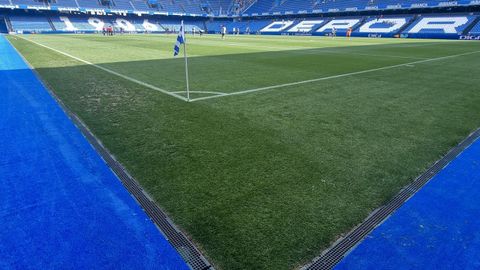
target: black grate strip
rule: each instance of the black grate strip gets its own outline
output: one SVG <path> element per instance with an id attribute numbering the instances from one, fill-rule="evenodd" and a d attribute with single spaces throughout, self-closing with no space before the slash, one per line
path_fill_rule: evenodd
<path id="1" fill-rule="evenodd" d="M 448 152 L 443 158 L 438 161 L 410 184 L 404 188 L 387 204 L 379 208 L 366 218 L 365 221 L 351 231 L 344 237 L 335 242 L 331 247 L 310 263 L 301 268 L 304 270 L 328 270 L 334 268 L 335 265 L 340 262 L 347 253 L 360 242 L 374 229 L 398 209 L 446 166 L 477 139 L 480 138 L 480 128 L 470 135 L 459 144 Z"/>
<path id="2" fill-rule="evenodd" d="M 70 111 L 55 93 L 51 89 L 38 73 L 15 47 L 12 46 L 28 65 L 39 80 L 45 87 L 49 93 L 56 101 L 85 137 L 101 156 L 102 158 L 117 176 L 128 191 L 140 205 L 146 213 L 169 242 L 183 258 L 192 270 L 214 270 L 214 268 L 189 239 L 173 223 L 164 212 L 150 197 L 141 187 L 137 181 L 133 178 L 93 134 L 77 115 Z"/>
<path id="3" fill-rule="evenodd" d="M 83 134 L 99 153 L 104 160 L 121 181 L 122 183 L 133 196 L 167 239 L 176 249 L 193 270 L 215 270 L 201 253 L 176 226 L 172 223 L 168 217 L 152 199 L 146 194 L 138 183 L 127 172 L 120 163 L 116 160 L 78 117 L 66 107 L 63 103 L 49 87 L 45 87 Z M 411 197 L 423 187 L 424 185 L 477 139 L 480 138 L 480 129 L 477 129 L 458 145 L 452 149 L 441 159 L 434 164 L 425 172 L 404 188 L 387 204 L 377 209 L 371 214 L 364 221 L 345 236 L 337 241 L 328 249 L 310 263 L 301 268 L 303 270 L 327 270 L 331 269 L 356 245 L 360 242 L 375 228 L 398 209 Z M 47 86 L 36 71 L 21 54 L 17 51 L 43 84 Z"/>
<path id="4" fill-rule="evenodd" d="M 144 191 L 138 183 L 108 151 L 79 118 L 78 116 L 69 110 L 57 96 L 53 92 L 49 90 L 50 94 L 55 98 L 57 102 L 81 131 L 86 138 L 93 146 L 111 169 L 117 176 L 125 187 L 141 206 L 165 237 L 172 245 L 189 265 L 194 270 L 202 270 L 213 269 L 213 267 L 205 258 L 201 253 L 192 243 L 172 222 L 160 207 Z"/>
<path id="5" fill-rule="evenodd" d="M 213 267 L 205 258 L 201 253 L 183 233 L 175 226 L 164 212 L 144 191 L 138 183 L 108 151 L 79 118 L 65 106 L 57 96 L 53 92 L 49 91 L 64 110 L 87 139 L 91 143 L 107 164 L 117 176 L 125 187 L 137 201 L 166 238 L 189 265 L 194 270 L 202 270 L 213 269 Z"/>

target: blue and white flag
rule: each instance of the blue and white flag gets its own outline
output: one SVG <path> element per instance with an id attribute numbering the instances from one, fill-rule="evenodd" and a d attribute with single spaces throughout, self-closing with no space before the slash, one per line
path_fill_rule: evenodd
<path id="1" fill-rule="evenodd" d="M 178 35 L 177 40 L 174 47 L 174 56 L 176 56 L 178 55 L 180 50 L 180 46 L 185 43 L 185 37 L 183 21 L 182 20 L 180 30 Z"/>

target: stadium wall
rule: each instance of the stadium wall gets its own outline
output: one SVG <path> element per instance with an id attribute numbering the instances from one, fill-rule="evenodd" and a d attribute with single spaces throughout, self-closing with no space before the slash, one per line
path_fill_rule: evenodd
<path id="1" fill-rule="evenodd" d="M 0 9 L 45 10 L 64 12 L 102 13 L 119 15 L 126 14 L 159 15 L 184 16 L 225 17 L 233 17 L 290 16 L 302 16 L 310 14 L 317 16 L 321 16 L 325 14 L 338 14 L 356 12 L 383 12 L 394 11 L 398 13 L 403 11 L 408 12 L 421 9 L 427 10 L 444 9 L 453 9 L 465 7 L 480 7 L 480 0 L 405 0 L 391 1 L 387 0 L 377 1 L 350 0 L 346 1 L 314 1 L 292 0 L 288 1 L 258 0 L 238 12 L 231 8 L 234 2 L 230 0 L 205 1 L 201 0 L 178 1 L 162 0 L 157 1 L 160 5 L 154 7 L 141 0 L 135 1 L 125 0 L 120 2 L 116 1 L 106 5 L 99 2 L 78 0 L 79 1 L 63 0 L 48 1 L 26 0 L 0 0 Z"/>
<path id="2" fill-rule="evenodd" d="M 430 38 L 453 39 L 478 40 L 478 32 L 469 32 L 478 28 L 473 26 L 479 23 L 479 14 L 475 13 L 452 13 L 450 14 L 414 14 L 382 16 L 384 15 L 367 16 L 324 17 L 292 18 L 278 20 L 272 19 L 255 19 L 243 21 L 221 20 L 216 20 L 208 22 L 206 26 L 209 33 L 219 33 L 220 27 L 224 24 L 230 33 L 235 33 L 234 28 L 240 30 L 240 33 L 270 35 L 288 35 L 331 36 L 335 26 L 337 36 L 346 36 L 347 30 L 352 28 L 352 36 L 378 38 L 390 37 L 401 38 Z M 255 28 L 259 23 L 263 23 L 263 27 Z"/>
<path id="3" fill-rule="evenodd" d="M 100 33 L 104 27 L 112 26 L 119 33 L 121 28 L 125 33 L 163 33 L 174 32 L 178 30 L 180 26 L 180 21 L 184 20 L 186 31 L 193 31 L 194 28 L 199 31 L 205 29 L 205 19 L 192 17 L 166 16 L 145 15 L 141 16 L 129 14 L 119 15 L 104 14 L 102 13 L 88 14 L 77 12 L 70 13 L 49 11 L 11 10 L 0 12 L 0 17 L 6 17 L 11 23 L 14 33 L 23 34 L 39 33 L 44 34 L 67 33 Z"/>
<path id="4" fill-rule="evenodd" d="M 406 38 L 434 38 L 472 40 L 480 40 L 480 34 L 476 25 L 480 23 L 480 13 L 472 12 L 468 13 L 418 14 L 396 14 L 386 15 L 372 13 L 368 15 L 338 16 L 310 16 L 298 17 L 294 16 L 262 18 L 258 17 L 242 18 L 212 18 L 185 16 L 148 15 L 130 14 L 114 15 L 101 13 L 87 14 L 80 12 L 62 12 L 47 10 L 31 11 L 31 10 L 15 10 L 0 11 L 0 32 L 6 32 L 7 26 L 3 17 L 9 21 L 15 33 L 97 33 L 102 32 L 102 27 L 113 26 L 117 32 L 136 33 L 166 33 L 178 31 L 180 24 L 180 20 L 184 20 L 187 32 L 200 31 L 212 34 L 219 33 L 222 26 L 226 26 L 229 33 L 232 34 L 237 31 L 241 34 L 284 35 L 330 36 L 335 26 L 337 36 L 345 36 L 348 28 L 352 28 L 352 36 L 357 37 L 383 38 L 387 37 Z"/>

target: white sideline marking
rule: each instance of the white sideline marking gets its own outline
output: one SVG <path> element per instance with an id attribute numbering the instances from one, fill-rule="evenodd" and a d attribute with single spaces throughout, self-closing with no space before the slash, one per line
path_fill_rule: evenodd
<path id="1" fill-rule="evenodd" d="M 326 80 L 356 75 L 391 69 L 400 67 L 409 66 L 417 64 L 441 60 L 458 57 L 468 55 L 475 54 L 480 52 L 480 51 L 476 51 L 458 54 L 422 60 L 400 64 L 371 69 L 360 71 L 330 76 L 313 79 L 295 82 L 276 85 L 247 90 L 229 93 L 224 94 L 220 95 L 203 97 L 192 99 L 190 100 L 191 102 L 216 98 L 237 95 L 252 93 L 262 91 L 273 89 L 299 85 L 304 84 Z"/>
<path id="2" fill-rule="evenodd" d="M 227 94 L 227 93 L 211 91 L 189 91 L 190 93 L 207 94 L 219 95 L 223 95 Z M 173 93 L 177 94 L 182 93 L 186 93 L 186 91 L 176 91 L 174 92 L 170 92 Z"/>
<path id="3" fill-rule="evenodd" d="M 95 64 L 74 56 L 56 49 L 50 47 L 29 39 L 19 36 L 21 38 L 37 45 L 48 49 L 71 58 L 78 61 L 95 67 L 104 71 L 122 78 L 127 80 L 138 84 L 143 86 L 160 92 L 179 99 L 184 101 L 188 101 L 187 98 L 186 98 L 175 93 L 170 92 L 166 90 L 147 83 L 119 73 L 101 66 Z"/>
<path id="4" fill-rule="evenodd" d="M 225 45 L 241 47 L 245 48 L 250 49 L 256 48 L 262 52 L 285 52 L 297 54 L 326 54 L 331 53 L 335 54 L 352 55 L 364 56 L 383 57 L 397 58 L 408 59 L 429 59 L 422 57 L 413 57 L 393 55 L 383 54 L 375 54 L 363 53 L 353 50 L 341 50 L 344 49 L 349 49 L 357 47 L 363 47 L 367 45 L 378 45 L 381 43 L 371 43 L 359 45 L 351 46 L 345 46 L 335 47 L 331 46 L 321 47 L 306 47 L 302 46 L 288 47 L 282 47 L 265 45 L 265 46 L 252 45 L 243 43 L 223 43 L 217 42 L 203 41 L 198 43 L 199 44 L 207 46 L 212 46 Z M 331 49 L 339 49 L 336 51 Z"/>
<path id="5" fill-rule="evenodd" d="M 480 51 L 476 51 L 452 55 L 434 58 L 430 58 L 422 60 L 405 63 L 377 68 L 354 72 L 341 74 L 330 76 L 307 80 L 264 87 L 252 89 L 229 93 L 202 91 L 197 91 L 197 94 L 201 92 L 214 94 L 214 96 L 207 96 L 188 100 L 184 97 L 177 94 L 185 91 L 171 92 L 127 76 L 79 58 L 37 42 L 20 36 L 18 37 L 42 47 L 46 48 L 86 64 L 91 65 L 112 74 L 146 87 L 185 101 L 192 102 L 217 98 L 229 96 L 239 95 L 286 87 L 333 79 L 356 75 L 391 69 L 405 66 L 410 67 L 413 65 L 423 63 L 441 60 L 479 53 Z"/>
<path id="6" fill-rule="evenodd" d="M 316 54 L 327 53 L 346 55 L 370 56 L 375 57 L 386 57 L 393 58 L 410 59 L 414 59 L 419 60 L 424 59 L 428 59 L 430 58 L 420 57 L 411 57 L 407 56 L 391 55 L 374 54 L 364 53 L 360 53 L 357 51 L 352 51 L 342 50 L 342 48 L 352 48 L 350 47 L 336 47 L 340 50 L 329 50 L 327 49 L 333 47 L 324 47 L 327 48 L 325 51 L 323 48 L 314 49 L 303 51 L 292 51 L 292 53 L 303 54 Z"/>

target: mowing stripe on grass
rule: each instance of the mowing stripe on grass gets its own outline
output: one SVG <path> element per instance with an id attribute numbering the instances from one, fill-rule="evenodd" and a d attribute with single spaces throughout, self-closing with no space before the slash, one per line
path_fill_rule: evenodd
<path id="1" fill-rule="evenodd" d="M 392 69 L 400 67 L 409 66 L 416 64 L 418 64 L 448 59 L 463 56 L 479 53 L 480 51 L 476 51 L 458 54 L 428 59 L 411 62 L 382 67 L 360 71 L 341 74 L 313 79 L 295 82 L 276 85 L 258 88 L 224 94 L 221 95 L 202 97 L 189 100 L 192 102 L 217 98 L 222 97 L 252 93 L 274 89 L 305 84 L 327 80 L 368 73 L 371 73 L 377 71 Z"/>
<path id="2" fill-rule="evenodd" d="M 32 40 L 18 36 L 21 38 L 35 44 L 71 58 L 78 61 L 98 68 L 104 71 L 133 82 L 146 87 L 163 93 L 187 102 L 192 102 L 217 98 L 252 93 L 274 89 L 305 84 L 327 80 L 368 73 L 396 68 L 429 62 L 442 60 L 479 53 L 480 51 L 475 51 L 452 55 L 426 59 L 400 64 L 353 72 L 306 80 L 294 82 L 251 89 L 229 93 L 216 93 L 212 96 L 201 97 L 188 100 L 184 97 L 177 94 L 181 91 L 175 92 L 171 92 L 133 78 L 127 76 L 106 68 L 74 56 L 59 50 L 50 47 Z"/>
<path id="3" fill-rule="evenodd" d="M 378 54 L 360 53 L 353 51 L 346 51 L 344 50 L 340 51 L 330 50 L 331 48 L 338 49 L 350 48 L 346 46 L 344 47 L 323 47 L 319 48 L 309 47 L 302 47 L 282 48 L 288 51 L 288 53 L 301 54 L 312 54 L 327 53 L 347 55 L 367 56 L 378 57 L 398 58 L 405 59 L 417 59 L 415 60 L 423 59 L 427 59 L 429 58 L 417 57 L 402 56 L 394 55 L 384 55 Z M 262 48 L 278 50 L 283 50 L 279 48 L 281 47 L 262 46 L 246 45 L 241 45 L 241 47 L 250 48 Z M 237 46 L 231 43 L 227 45 Z M 267 51 L 268 50 L 260 49 L 263 51 Z"/>
<path id="4" fill-rule="evenodd" d="M 430 58 L 422 57 L 403 56 L 397 55 L 377 54 L 364 53 L 360 53 L 355 51 L 347 52 L 349 51 L 341 51 L 327 50 L 323 51 L 322 49 L 322 52 L 332 53 L 337 54 L 341 54 L 354 55 L 363 56 L 382 57 L 395 58 L 406 59 L 421 60 L 425 60 Z M 339 47 L 342 48 L 346 48 L 344 47 Z"/>
<path id="5" fill-rule="evenodd" d="M 423 57 L 415 57 L 392 55 L 373 54 L 365 53 L 361 53 L 354 51 L 349 51 L 341 50 L 343 51 L 328 50 L 331 49 L 340 49 L 360 47 L 364 46 L 364 44 L 361 45 L 333 47 L 332 46 L 318 47 L 313 47 L 297 46 L 293 47 L 289 46 L 276 46 L 264 45 L 266 46 L 253 45 L 249 43 L 221 43 L 213 41 L 203 41 L 195 40 L 193 42 L 199 45 L 206 46 L 215 46 L 224 45 L 240 47 L 250 49 L 257 49 L 260 51 L 269 52 L 273 50 L 276 51 L 287 51 L 290 53 L 306 54 L 327 53 L 341 54 L 352 55 L 364 56 L 383 57 L 395 58 L 410 59 L 414 59 L 418 60 L 423 59 L 428 59 Z M 366 45 L 378 45 L 381 43 L 369 43 Z"/>
<path id="6" fill-rule="evenodd" d="M 345 236 L 341 238 L 310 263 L 299 269 L 303 270 L 326 270 L 333 269 L 344 257 L 348 253 L 364 239 L 371 232 L 381 224 L 395 212 L 399 209 L 418 192 L 431 180 L 436 177 L 448 165 L 476 141 L 480 138 L 480 129 L 478 129 L 452 149 L 442 158 L 436 162 L 428 169 L 410 184 L 402 189 L 391 201 L 373 211 L 370 216 L 365 219 L 361 224 L 356 227 Z M 399 265 L 391 265 L 394 267 Z"/>
<path id="7" fill-rule="evenodd" d="M 195 245 L 173 222 L 170 218 L 151 197 L 129 173 L 123 166 L 109 151 L 80 118 L 64 104 L 62 100 L 50 89 L 44 85 L 44 81 L 40 80 L 41 84 L 56 102 L 59 107 L 67 114 L 69 118 L 100 156 L 117 177 L 129 193 L 135 200 L 156 226 L 159 231 L 164 237 L 173 247 L 184 260 L 192 270 L 214 270 L 214 268 Z M 16 48 L 12 47 L 29 67 L 30 70 L 39 78 L 41 77 Z M 166 257 L 161 260 L 165 260 Z"/>
<path id="8" fill-rule="evenodd" d="M 90 62 L 74 56 L 64 52 L 50 47 L 32 40 L 19 36 L 22 39 L 37 45 L 48 49 L 63 55 L 71 58 L 82 63 L 93 66 L 104 71 L 122 78 L 127 80 L 138 84 L 151 89 L 168 95 L 179 99 L 185 101 L 189 101 L 184 97 L 175 93 L 170 92 L 166 90 L 152 85 L 139 80 L 133 78 L 119 73 L 109 69 L 95 64 Z"/>

